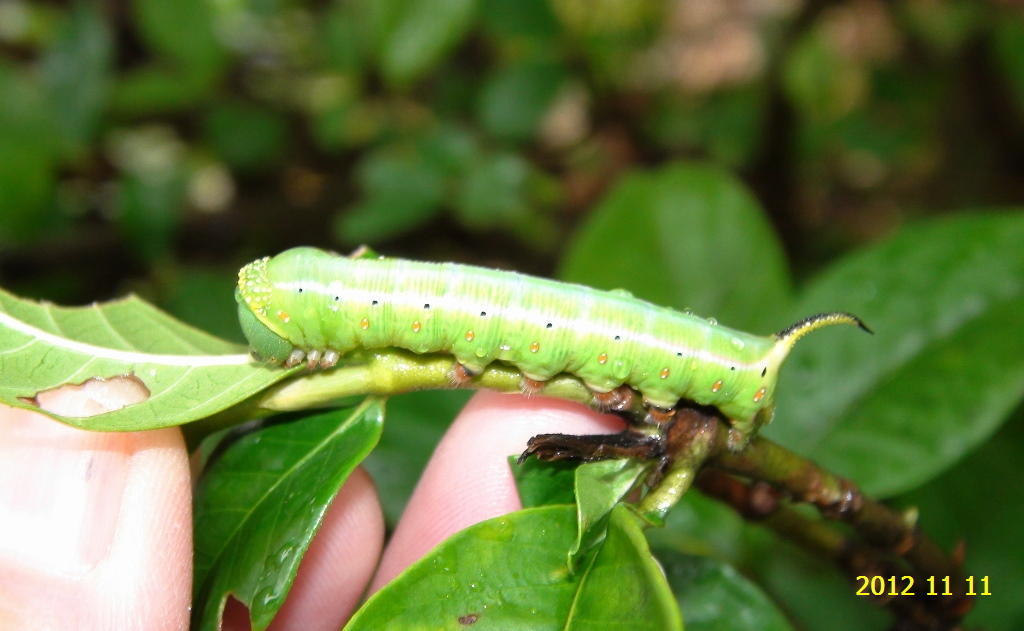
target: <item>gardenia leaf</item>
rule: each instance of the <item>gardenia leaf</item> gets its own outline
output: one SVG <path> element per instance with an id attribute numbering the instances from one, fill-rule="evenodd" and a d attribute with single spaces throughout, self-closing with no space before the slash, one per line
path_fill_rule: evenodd
<path id="1" fill-rule="evenodd" d="M 243 437 L 210 466 L 195 492 L 195 535 L 194 626 L 202 631 L 217 630 L 229 594 L 248 606 L 253 629 L 258 631 L 267 628 L 284 602 L 300 564 L 333 499 L 353 470 L 378 443 L 383 423 L 383 405 L 379 399 L 370 398 L 354 408 L 337 410 L 268 427 Z"/>
<path id="2" fill-rule="evenodd" d="M 783 314 L 789 304 L 790 282 L 782 248 L 756 200 L 737 178 L 720 168 L 699 163 L 673 163 L 655 170 L 640 170 L 620 179 L 582 226 L 563 259 L 559 278 L 605 289 L 626 288 L 645 300 L 677 309 L 689 308 L 701 316 L 717 318 L 723 324 L 764 334 L 784 326 Z"/>
<path id="3" fill-rule="evenodd" d="M 212 415 L 260 391 L 295 372 L 253 362 L 243 347 L 218 339 L 178 321 L 135 296 L 85 307 L 63 307 L 20 299 L 0 289 L 0 401 L 12 406 L 38 410 L 70 425 L 93 430 L 135 431 L 183 424 Z M 61 388 L 79 387 L 85 391 L 102 390 L 113 380 L 120 383 L 117 392 L 129 390 L 136 394 L 118 404 L 110 405 L 107 393 L 98 394 L 93 409 L 69 410 L 50 403 Z"/>
<path id="4" fill-rule="evenodd" d="M 873 338 L 848 330 L 825 330 L 797 346 L 781 373 L 775 424 L 765 429 L 768 436 L 821 462 L 825 467 L 853 479 L 871 494 L 889 495 L 913 488 L 942 471 L 988 437 L 1024 395 L 1024 337 L 1019 334 L 1024 300 L 1024 212 L 958 216 L 911 226 L 888 240 L 851 255 L 830 268 L 801 294 L 793 318 L 824 311 L 845 310 L 861 316 L 875 331 Z"/>
<path id="5" fill-rule="evenodd" d="M 577 562 L 605 537 L 607 520 L 610 513 L 637 484 L 639 479 L 648 469 L 648 463 L 633 459 L 615 459 L 582 464 L 575 470 L 574 485 L 577 505 L 578 527 L 577 539 L 568 556 L 569 567 L 574 568 Z"/>
<path id="6" fill-rule="evenodd" d="M 454 535 L 374 595 L 345 627 L 346 631 L 389 629 L 455 629 L 478 623 L 480 628 L 531 630 L 561 630 L 670 631 L 683 629 L 678 609 L 662 572 L 650 553 L 636 516 L 622 505 L 612 512 L 607 537 L 587 566 L 573 576 L 564 563 L 576 533 L 576 514 L 573 506 L 561 505 L 527 509 L 477 524 Z"/>
<path id="7" fill-rule="evenodd" d="M 755 584 L 730 565 L 714 558 L 688 555 L 677 552 L 658 550 L 658 557 L 665 569 L 668 580 L 678 598 L 686 620 L 688 631 L 794 631 L 792 627 L 770 598 Z"/>

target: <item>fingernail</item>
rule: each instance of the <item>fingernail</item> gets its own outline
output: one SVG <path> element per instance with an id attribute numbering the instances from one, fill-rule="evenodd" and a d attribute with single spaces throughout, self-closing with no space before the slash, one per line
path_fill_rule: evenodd
<path id="1" fill-rule="evenodd" d="M 132 438 L 128 434 L 89 432 L 69 427 L 39 414 L 17 409 L 5 414 L 0 426 L 0 521 L 0 554 L 35 568 L 72 575 L 87 572 L 107 556 L 114 538 L 121 506 Z"/>

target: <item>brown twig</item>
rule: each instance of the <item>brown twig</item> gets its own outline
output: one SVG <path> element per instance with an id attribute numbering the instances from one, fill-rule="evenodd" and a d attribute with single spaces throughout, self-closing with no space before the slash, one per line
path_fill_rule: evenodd
<path id="1" fill-rule="evenodd" d="M 881 555 L 890 555 L 904 561 L 921 585 L 930 577 L 935 581 L 948 577 L 952 595 L 932 597 L 927 601 L 929 609 L 935 612 L 931 618 L 954 624 L 935 628 L 950 628 L 970 610 L 973 600 L 966 593 L 966 583 L 959 561 L 948 555 L 903 514 L 865 496 L 856 485 L 821 468 L 817 464 L 763 438 L 755 438 L 745 449 L 732 453 L 721 440 L 708 462 L 711 467 L 746 477 L 760 484 L 768 483 L 796 502 L 807 502 L 818 508 L 824 517 L 849 524 L 865 543 Z M 841 558 L 831 554 L 848 569 L 856 567 L 861 574 L 898 576 L 903 574 L 886 574 L 893 566 L 868 561 L 880 557 L 864 554 L 862 546 L 856 547 L 846 543 Z M 916 620 L 920 612 L 914 609 L 901 612 Z M 797 531 L 789 529 L 791 538 L 797 538 Z M 801 527 L 807 525 L 803 519 Z"/>
<path id="2" fill-rule="evenodd" d="M 795 510 L 785 502 L 782 492 L 762 481 L 748 483 L 714 468 L 706 468 L 697 478 L 696 485 L 703 492 L 728 504 L 747 519 L 761 523 L 785 538 L 820 557 L 828 558 L 845 570 L 851 579 L 855 577 L 896 577 L 901 587 L 907 585 L 901 579 L 915 570 L 907 562 L 894 555 L 858 541 L 823 521 L 810 518 Z M 924 580 L 916 580 L 914 595 L 898 595 L 868 596 L 875 602 L 890 609 L 896 618 L 893 629 L 904 631 L 952 631 L 959 628 L 960 619 L 967 612 L 948 608 L 942 596 L 929 596 L 922 588 Z"/>
<path id="3" fill-rule="evenodd" d="M 722 429 L 722 425 L 716 416 L 706 414 L 699 410 L 679 409 L 676 414 L 676 419 L 670 426 L 666 434 L 667 452 L 673 454 L 660 482 L 645 496 L 640 505 L 641 512 L 655 518 L 661 519 L 690 487 L 708 458 L 714 451 Z"/>

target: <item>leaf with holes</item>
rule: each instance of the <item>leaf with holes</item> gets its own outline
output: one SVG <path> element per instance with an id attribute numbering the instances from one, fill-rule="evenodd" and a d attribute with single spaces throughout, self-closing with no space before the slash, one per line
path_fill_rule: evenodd
<path id="1" fill-rule="evenodd" d="M 239 402 L 293 373 L 252 362 L 244 348 L 209 335 L 174 319 L 134 296 L 111 302 L 82 307 L 64 307 L 20 299 L 0 289 L 0 401 L 13 406 L 39 410 L 65 423 L 90 430 L 133 431 L 178 425 L 209 416 Z M 95 394 L 95 407 L 70 409 L 61 406 L 61 391 L 74 387 Z M 124 395 L 118 404 L 110 400 L 111 390 Z"/>

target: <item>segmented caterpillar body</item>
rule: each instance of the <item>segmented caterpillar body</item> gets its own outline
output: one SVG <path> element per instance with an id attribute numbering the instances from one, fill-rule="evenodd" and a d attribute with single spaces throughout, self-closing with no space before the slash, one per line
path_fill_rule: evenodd
<path id="1" fill-rule="evenodd" d="M 450 263 L 430 263 L 384 258 L 348 258 L 305 246 L 252 262 L 240 271 L 237 296 L 243 328 L 256 356 L 278 362 L 308 361 L 326 368 L 351 350 L 396 347 L 418 353 L 450 353 L 471 375 L 497 360 L 515 366 L 528 379 L 543 381 L 563 372 L 576 376 L 596 393 L 606 393 L 624 384 L 641 393 L 647 404 L 668 410 L 682 400 L 715 407 L 745 434 L 770 418 L 779 368 L 795 341 L 811 330 L 834 323 L 863 324 L 854 316 L 842 312 L 811 317 L 776 335 L 760 336 L 732 329 L 703 318 L 652 304 L 620 291 L 606 291 L 513 273 Z"/>

